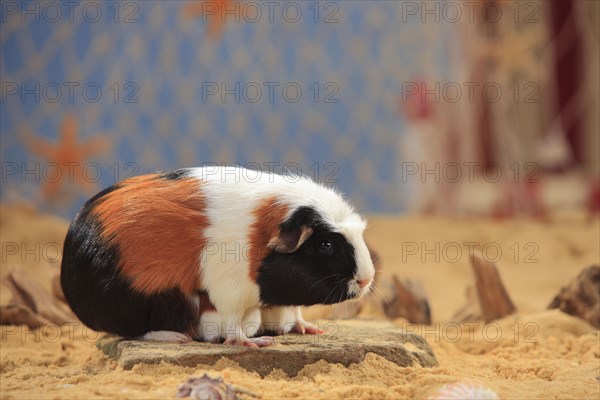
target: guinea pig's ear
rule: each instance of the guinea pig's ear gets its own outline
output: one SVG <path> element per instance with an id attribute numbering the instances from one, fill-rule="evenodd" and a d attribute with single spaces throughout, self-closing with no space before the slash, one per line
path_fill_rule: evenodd
<path id="1" fill-rule="evenodd" d="M 301 227 L 283 230 L 280 230 L 279 234 L 271 239 L 268 244 L 268 247 L 273 250 L 282 253 L 290 253 L 296 251 L 310 236 L 313 232 L 312 228 L 305 226 L 301 226 Z"/>

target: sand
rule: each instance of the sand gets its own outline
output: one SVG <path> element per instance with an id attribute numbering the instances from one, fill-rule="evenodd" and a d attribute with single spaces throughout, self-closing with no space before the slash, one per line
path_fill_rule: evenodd
<path id="1" fill-rule="evenodd" d="M 345 367 L 321 361 L 305 367 L 296 377 L 288 378 L 279 370 L 263 378 L 223 359 L 214 366 L 183 367 L 164 363 L 157 365 L 139 365 L 127 371 L 102 355 L 94 343 L 97 333 L 75 326 L 30 331 L 24 327 L 1 326 L 0 355 L 0 398 L 174 398 L 178 385 L 191 375 L 221 376 L 229 383 L 240 386 L 262 398 L 303 398 L 320 399 L 343 398 L 427 398 L 444 384 L 463 382 L 484 385 L 504 399 L 545 398 L 600 399 L 600 341 L 597 330 L 584 322 L 555 310 L 545 310 L 552 297 L 583 268 L 600 261 L 600 221 L 580 213 L 568 213 L 537 221 L 523 219 L 499 221 L 429 217 L 371 217 L 367 237 L 370 245 L 381 254 L 384 276 L 394 273 L 420 281 L 430 300 L 434 324 L 428 327 L 407 325 L 403 320 L 394 321 L 398 326 L 420 333 L 428 339 L 441 365 L 435 368 L 402 368 L 376 355 L 369 355 L 362 363 Z M 1 228 L 3 251 L 0 274 L 4 276 L 11 265 L 19 264 L 34 272 L 37 280 L 47 286 L 48 269 L 59 267 L 47 243 L 62 243 L 67 226 L 66 221 L 41 215 L 30 209 L 3 206 L 1 210 Z M 490 324 L 457 325 L 449 322 L 452 314 L 464 304 L 465 289 L 472 279 L 469 266 L 468 249 L 470 242 L 478 242 L 489 260 L 496 260 L 492 249 L 500 249 L 502 253 L 497 262 L 505 284 L 518 309 L 517 314 Z M 37 257 L 6 253 L 5 243 L 27 243 L 31 245 L 40 242 L 40 253 L 46 244 L 46 253 Z M 328 310 L 316 308 L 307 313 L 315 317 L 324 316 Z M 381 313 L 367 308 L 359 317 L 376 317 Z M 10 297 L 3 288 L 0 299 L 3 305 Z M 450 250 L 462 247 L 463 254 L 459 257 Z M 413 251 L 415 246 L 434 252 Z M 242 398 L 254 398 L 246 393 Z"/>

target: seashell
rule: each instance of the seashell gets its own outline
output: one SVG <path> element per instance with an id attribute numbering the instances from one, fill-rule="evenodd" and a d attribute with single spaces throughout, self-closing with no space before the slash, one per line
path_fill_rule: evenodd
<path id="1" fill-rule="evenodd" d="M 430 400 L 440 400 L 444 399 L 451 400 L 499 400 L 499 397 L 496 393 L 480 384 L 460 382 L 444 385 L 440 388 L 432 395 L 427 398 Z"/>
<path id="2" fill-rule="evenodd" d="M 238 400 L 238 397 L 236 396 L 234 387 L 225 383 L 221 377 L 216 378 L 212 378 L 206 374 L 201 377 L 191 377 L 183 384 L 178 387 L 176 397 L 179 398 L 189 397 L 195 400 Z"/>

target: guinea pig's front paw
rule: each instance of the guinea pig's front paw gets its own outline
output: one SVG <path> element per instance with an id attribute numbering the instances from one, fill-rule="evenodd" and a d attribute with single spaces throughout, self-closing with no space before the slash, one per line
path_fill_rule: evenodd
<path id="1" fill-rule="evenodd" d="M 275 342 L 274 338 L 269 336 L 263 336 L 261 337 L 250 338 L 238 339 L 233 338 L 224 340 L 224 345 L 228 345 L 249 347 L 253 348 L 262 347 L 266 347 L 274 344 Z"/>
<path id="2" fill-rule="evenodd" d="M 322 334 L 325 332 L 324 331 L 312 325 L 307 323 L 304 321 L 300 322 L 296 322 L 293 328 L 292 327 L 292 332 L 293 332 L 304 335 L 305 334 Z"/>

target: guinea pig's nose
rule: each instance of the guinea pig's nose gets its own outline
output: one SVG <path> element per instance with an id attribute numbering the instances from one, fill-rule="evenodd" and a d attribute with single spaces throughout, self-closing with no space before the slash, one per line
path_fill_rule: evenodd
<path id="1" fill-rule="evenodd" d="M 366 287 L 370 282 L 370 280 L 368 279 L 361 279 L 363 280 L 358 280 L 358 285 L 362 288 Z"/>

